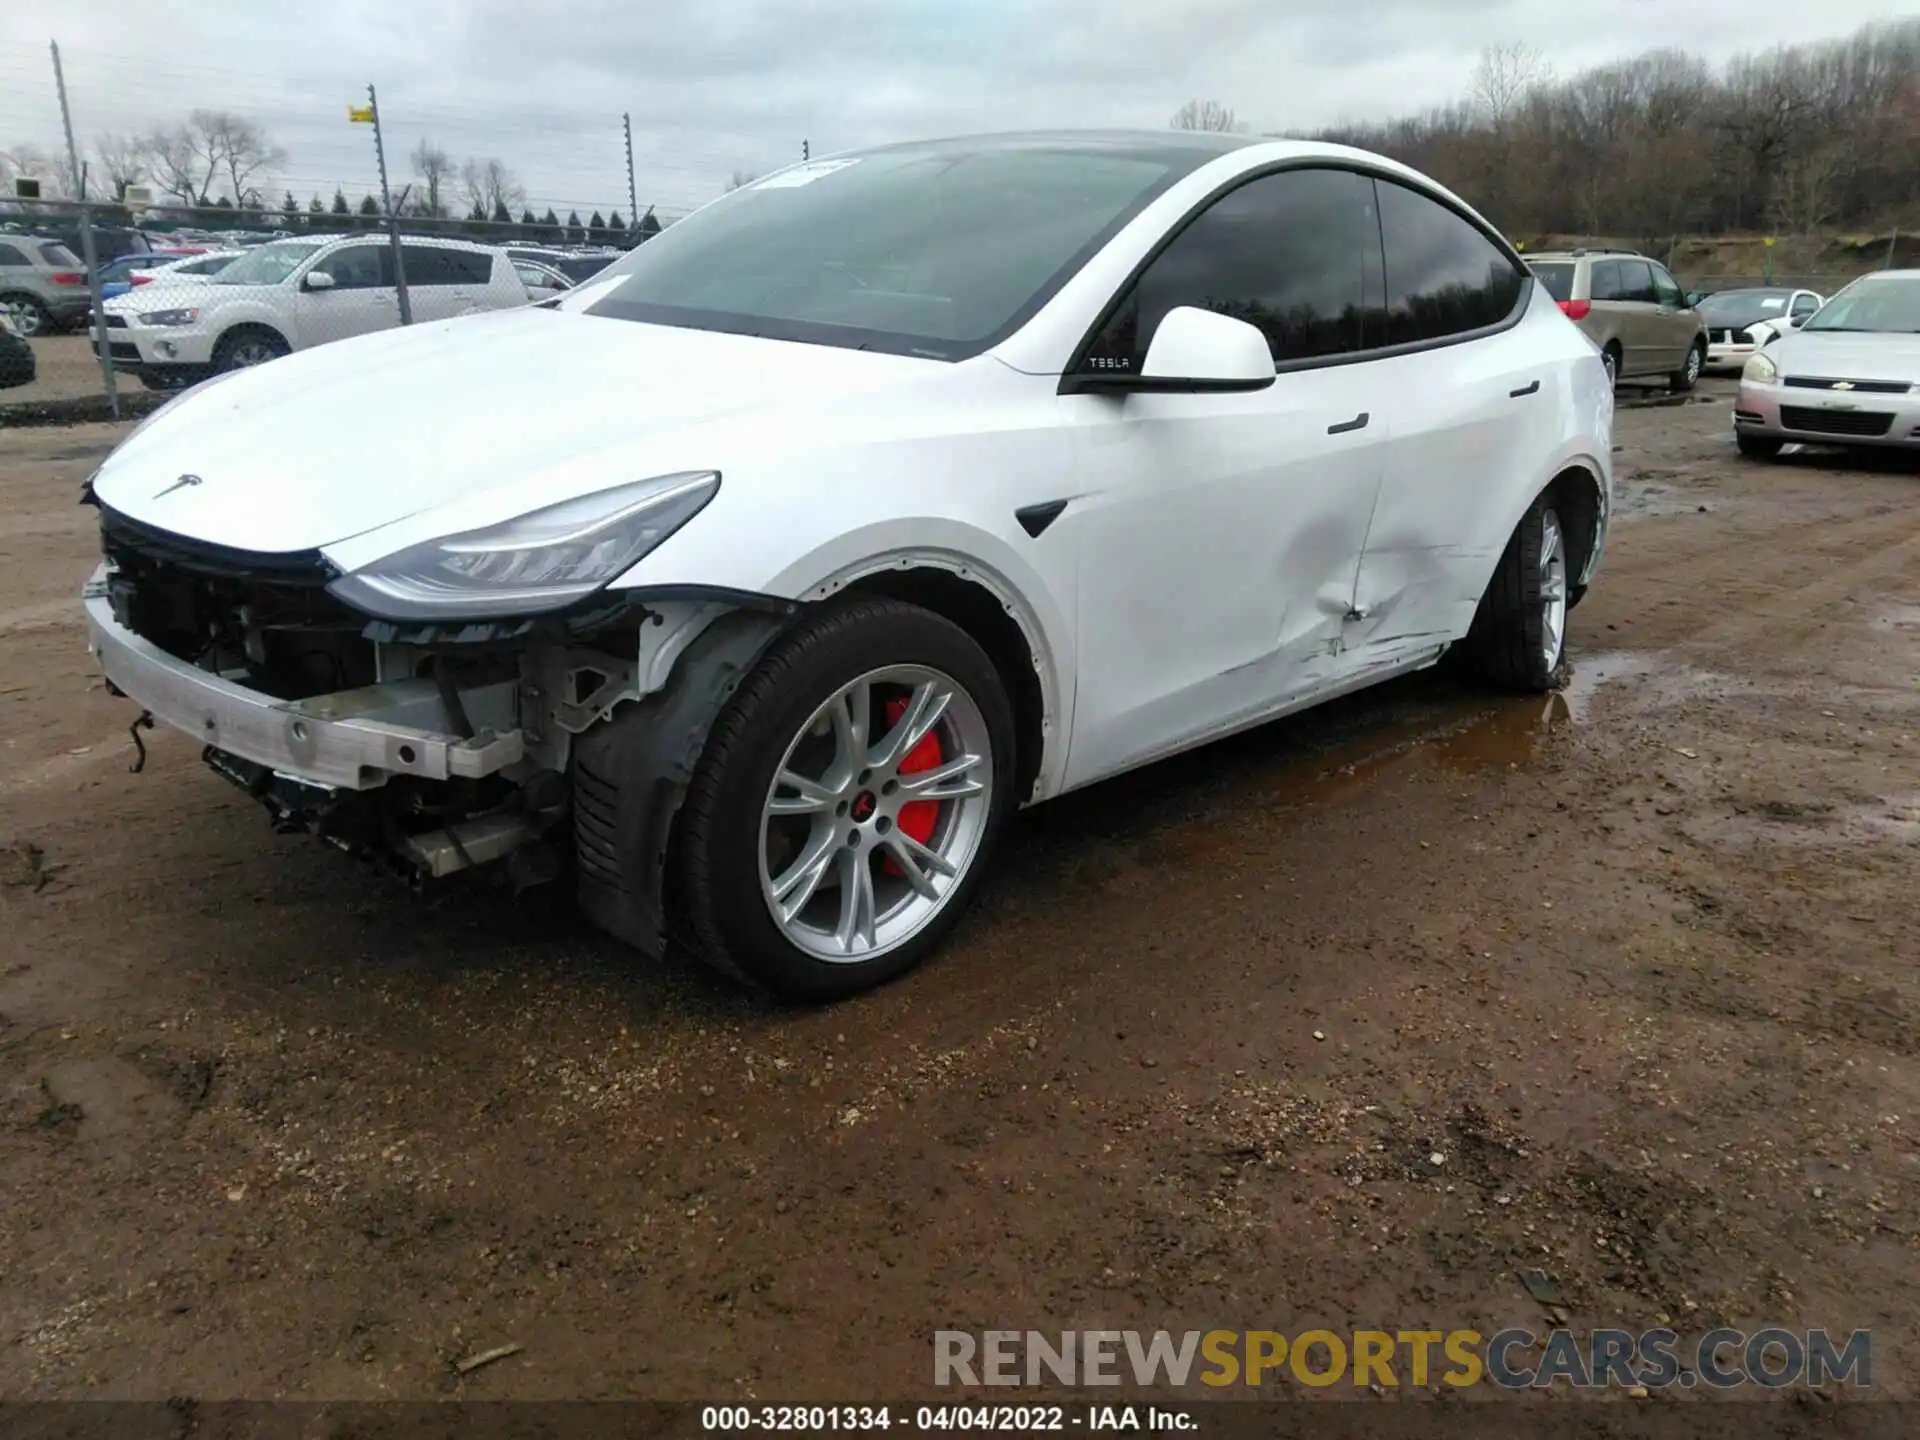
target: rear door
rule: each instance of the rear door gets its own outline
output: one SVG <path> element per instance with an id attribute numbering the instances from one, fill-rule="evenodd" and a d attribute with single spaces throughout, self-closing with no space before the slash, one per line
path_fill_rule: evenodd
<path id="1" fill-rule="evenodd" d="M 1538 470 L 1554 448 L 1567 365 L 1542 344 L 1534 322 L 1550 320 L 1525 271 L 1492 236 L 1445 201 L 1417 189 L 1382 179 L 1376 181 L 1385 252 L 1388 355 L 1366 366 L 1393 403 L 1393 423 L 1379 492 L 1356 583 L 1353 621 L 1345 641 L 1360 668 L 1390 667 L 1464 636 L 1506 536 L 1498 533 L 1517 493 L 1538 481 Z"/>

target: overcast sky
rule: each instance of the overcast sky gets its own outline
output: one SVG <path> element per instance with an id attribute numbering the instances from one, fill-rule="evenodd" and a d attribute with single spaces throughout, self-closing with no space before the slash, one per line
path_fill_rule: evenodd
<path id="1" fill-rule="evenodd" d="M 1920 13 L 1920 0 L 1156 0 L 698 0 L 685 4 L 600 0 L 0 0 L 0 147 L 56 144 L 60 131 L 46 43 L 60 41 L 77 132 L 140 131 L 204 105 L 257 118 L 289 152 L 269 193 L 346 190 L 354 200 L 376 186 L 370 131 L 345 117 L 369 80 L 377 82 L 396 189 L 407 177 L 406 153 L 425 135 L 455 155 L 500 156 L 520 176 L 536 209 L 626 209 L 621 112 L 632 112 L 640 203 L 678 214 L 719 192 L 735 170 L 761 171 L 798 158 L 803 137 L 817 154 L 888 139 L 1035 126 L 1161 126 L 1188 97 L 1218 99 L 1258 132 L 1410 112 L 1462 96 L 1481 48 L 1513 39 L 1535 46 L 1561 75 L 1657 46 L 1680 46 L 1717 63 L 1741 52 L 1843 35 L 1871 20 Z"/>

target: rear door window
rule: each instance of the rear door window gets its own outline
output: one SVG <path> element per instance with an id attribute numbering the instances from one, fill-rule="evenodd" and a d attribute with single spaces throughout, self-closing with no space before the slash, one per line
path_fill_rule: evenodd
<path id="1" fill-rule="evenodd" d="M 5 244 L 0 244 L 0 267 L 13 266 L 27 266 L 31 263 L 26 256 L 16 247 Z"/>

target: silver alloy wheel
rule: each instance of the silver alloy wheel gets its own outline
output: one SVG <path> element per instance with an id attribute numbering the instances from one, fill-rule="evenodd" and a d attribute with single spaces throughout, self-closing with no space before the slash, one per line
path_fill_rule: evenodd
<path id="1" fill-rule="evenodd" d="M 265 363 L 279 357 L 276 348 L 266 341 L 255 337 L 247 337 L 239 340 L 233 347 L 229 356 L 229 369 L 245 368 Z"/>
<path id="2" fill-rule="evenodd" d="M 837 691 L 816 710 L 786 749 L 766 798 L 760 830 L 760 878 L 764 898 L 775 924 L 792 944 L 813 957 L 835 963 L 868 961 L 903 944 L 941 912 L 966 875 L 986 833 L 992 800 L 994 756 L 986 720 L 973 698 L 951 676 L 922 665 L 894 665 L 868 672 Z M 924 844 L 899 823 L 902 809 L 923 802 L 938 806 Z M 902 770 L 903 762 L 926 764 L 926 737 L 938 738 L 938 760 L 925 768 Z"/>
<path id="3" fill-rule="evenodd" d="M 1703 365 L 1702 352 L 1700 346 L 1696 345 L 1689 349 L 1685 370 L 1685 374 L 1689 384 L 1697 382 L 1702 370 Z"/>
<path id="4" fill-rule="evenodd" d="M 1549 673 L 1558 666 L 1564 641 L 1568 591 L 1565 544 L 1557 513 L 1550 507 L 1542 510 L 1539 567 L 1542 611 L 1543 651 Z"/>
<path id="5" fill-rule="evenodd" d="M 1603 365 L 1609 385 L 1618 384 L 1618 366 L 1613 350 L 1606 350 L 1602 352 Z"/>
<path id="6" fill-rule="evenodd" d="M 6 310 L 17 334 L 24 338 L 33 338 L 41 334 L 43 328 L 41 313 L 38 307 L 28 300 L 7 301 Z"/>

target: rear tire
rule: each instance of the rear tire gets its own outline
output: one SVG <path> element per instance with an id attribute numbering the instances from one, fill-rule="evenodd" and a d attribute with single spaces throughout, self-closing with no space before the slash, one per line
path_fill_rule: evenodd
<path id="1" fill-rule="evenodd" d="M 1673 393 L 1680 394 L 1691 392 L 1695 387 L 1704 368 L 1706 353 L 1705 343 L 1697 339 L 1689 350 L 1682 368 L 1670 377 L 1670 386 Z"/>
<path id="2" fill-rule="evenodd" d="M 1736 444 L 1741 455 L 1746 458 L 1769 461 L 1779 457 L 1785 442 L 1776 438 L 1736 432 Z"/>
<path id="3" fill-rule="evenodd" d="M 993 662 L 970 636 L 942 616 L 901 602 L 871 598 L 832 609 L 804 621 L 775 644 L 715 722 L 681 813 L 674 851 L 675 901 L 686 927 L 707 957 L 788 999 L 819 1001 L 850 995 L 901 975 L 923 961 L 955 926 L 978 886 L 1014 797 L 1015 731 L 1011 704 Z M 914 717 L 931 713 L 924 739 Z"/>
<path id="4" fill-rule="evenodd" d="M 1555 685 L 1564 655 L 1566 619 L 1569 608 L 1571 563 L 1566 532 L 1549 491 L 1541 493 L 1522 517 L 1482 598 L 1465 645 L 1478 673 L 1499 688 L 1525 693 L 1544 693 Z"/>

